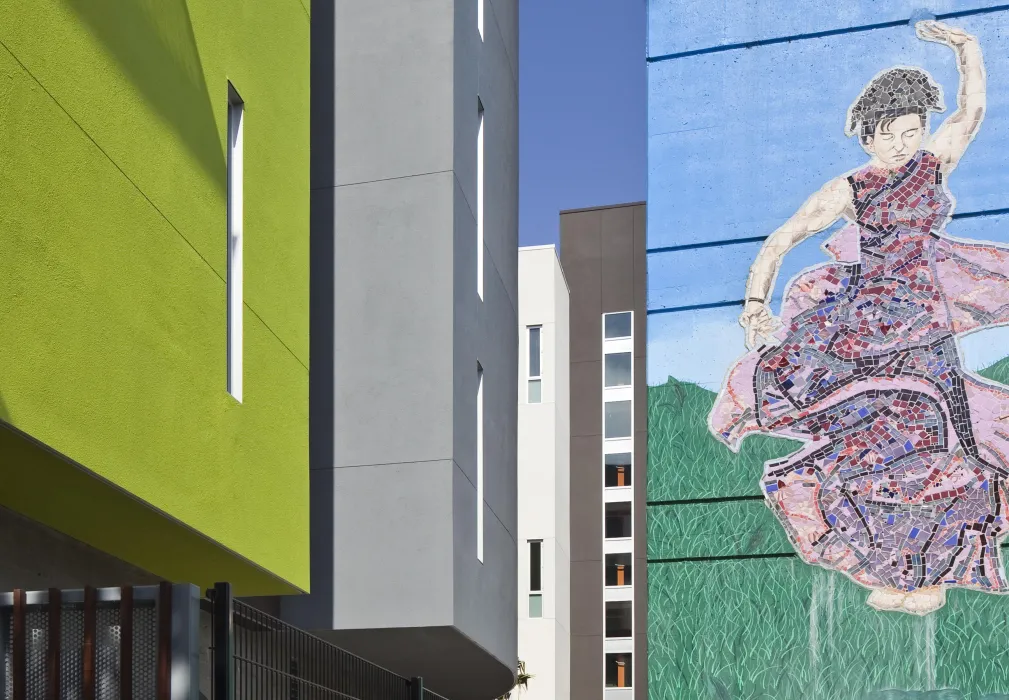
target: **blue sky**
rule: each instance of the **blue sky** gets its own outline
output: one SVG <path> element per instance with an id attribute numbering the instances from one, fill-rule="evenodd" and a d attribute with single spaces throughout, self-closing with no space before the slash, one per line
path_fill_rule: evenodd
<path id="1" fill-rule="evenodd" d="M 645 0 L 520 0 L 520 245 L 557 243 L 559 210 L 644 200 L 646 192 L 646 143 Z"/>

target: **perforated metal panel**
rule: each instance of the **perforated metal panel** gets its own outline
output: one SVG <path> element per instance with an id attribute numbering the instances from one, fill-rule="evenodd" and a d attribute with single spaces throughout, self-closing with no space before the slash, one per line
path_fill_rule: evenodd
<path id="1" fill-rule="evenodd" d="M 25 635 L 26 639 L 26 690 L 27 700 L 45 700 L 47 687 L 46 678 L 46 661 L 48 637 L 48 612 L 44 606 L 29 606 L 26 611 Z"/>
<path id="2" fill-rule="evenodd" d="M 96 700 L 119 700 L 120 664 L 120 637 L 119 616 L 118 607 L 100 606 L 97 611 L 96 648 Z"/>
<path id="3" fill-rule="evenodd" d="M 78 700 L 82 697 L 84 622 L 83 604 L 68 604 L 63 606 L 60 624 L 60 669 L 61 679 L 60 683 L 61 696 L 62 700 Z"/>
<path id="4" fill-rule="evenodd" d="M 12 650 L 13 630 L 13 616 L 12 611 L 8 610 L 4 612 L 4 621 L 3 625 L 5 629 L 4 650 L 4 700 L 11 700 L 13 696 L 13 678 L 12 674 L 13 666 Z"/>
<path id="5" fill-rule="evenodd" d="M 133 682 L 132 687 L 135 700 L 156 700 L 157 661 L 158 655 L 157 615 L 155 605 L 139 604 L 133 610 Z"/>

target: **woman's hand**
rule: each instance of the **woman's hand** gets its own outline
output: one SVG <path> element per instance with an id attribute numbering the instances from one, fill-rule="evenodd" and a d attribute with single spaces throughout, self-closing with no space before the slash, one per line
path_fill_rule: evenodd
<path id="1" fill-rule="evenodd" d="M 923 40 L 944 44 L 955 49 L 975 39 L 972 35 L 967 34 L 964 30 L 933 20 L 923 20 L 915 24 L 916 35 Z"/>
<path id="2" fill-rule="evenodd" d="M 774 317 L 766 304 L 756 301 L 747 301 L 738 323 L 744 328 L 746 349 L 753 349 L 757 344 L 758 338 L 770 339 L 771 335 L 780 325 L 780 320 Z"/>

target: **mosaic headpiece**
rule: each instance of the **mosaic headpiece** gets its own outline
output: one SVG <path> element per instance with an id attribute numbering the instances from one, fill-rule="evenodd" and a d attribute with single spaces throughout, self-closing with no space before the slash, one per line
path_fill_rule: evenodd
<path id="1" fill-rule="evenodd" d="M 918 114 L 923 120 L 929 111 L 941 112 L 945 110 L 941 88 L 926 71 L 918 68 L 896 67 L 882 72 L 867 85 L 849 109 L 845 134 L 851 136 L 858 133 L 862 142 L 874 135 L 877 124 L 882 121 L 910 114 Z"/>

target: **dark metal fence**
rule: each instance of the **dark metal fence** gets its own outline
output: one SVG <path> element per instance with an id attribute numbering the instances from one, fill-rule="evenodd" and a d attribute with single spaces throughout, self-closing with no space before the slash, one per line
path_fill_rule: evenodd
<path id="1" fill-rule="evenodd" d="M 217 584 L 207 595 L 212 613 L 212 667 L 211 700 L 445 700 L 424 689 L 420 678 L 407 679 L 352 654 L 318 637 L 284 622 L 254 607 L 233 598 L 228 584 Z"/>

